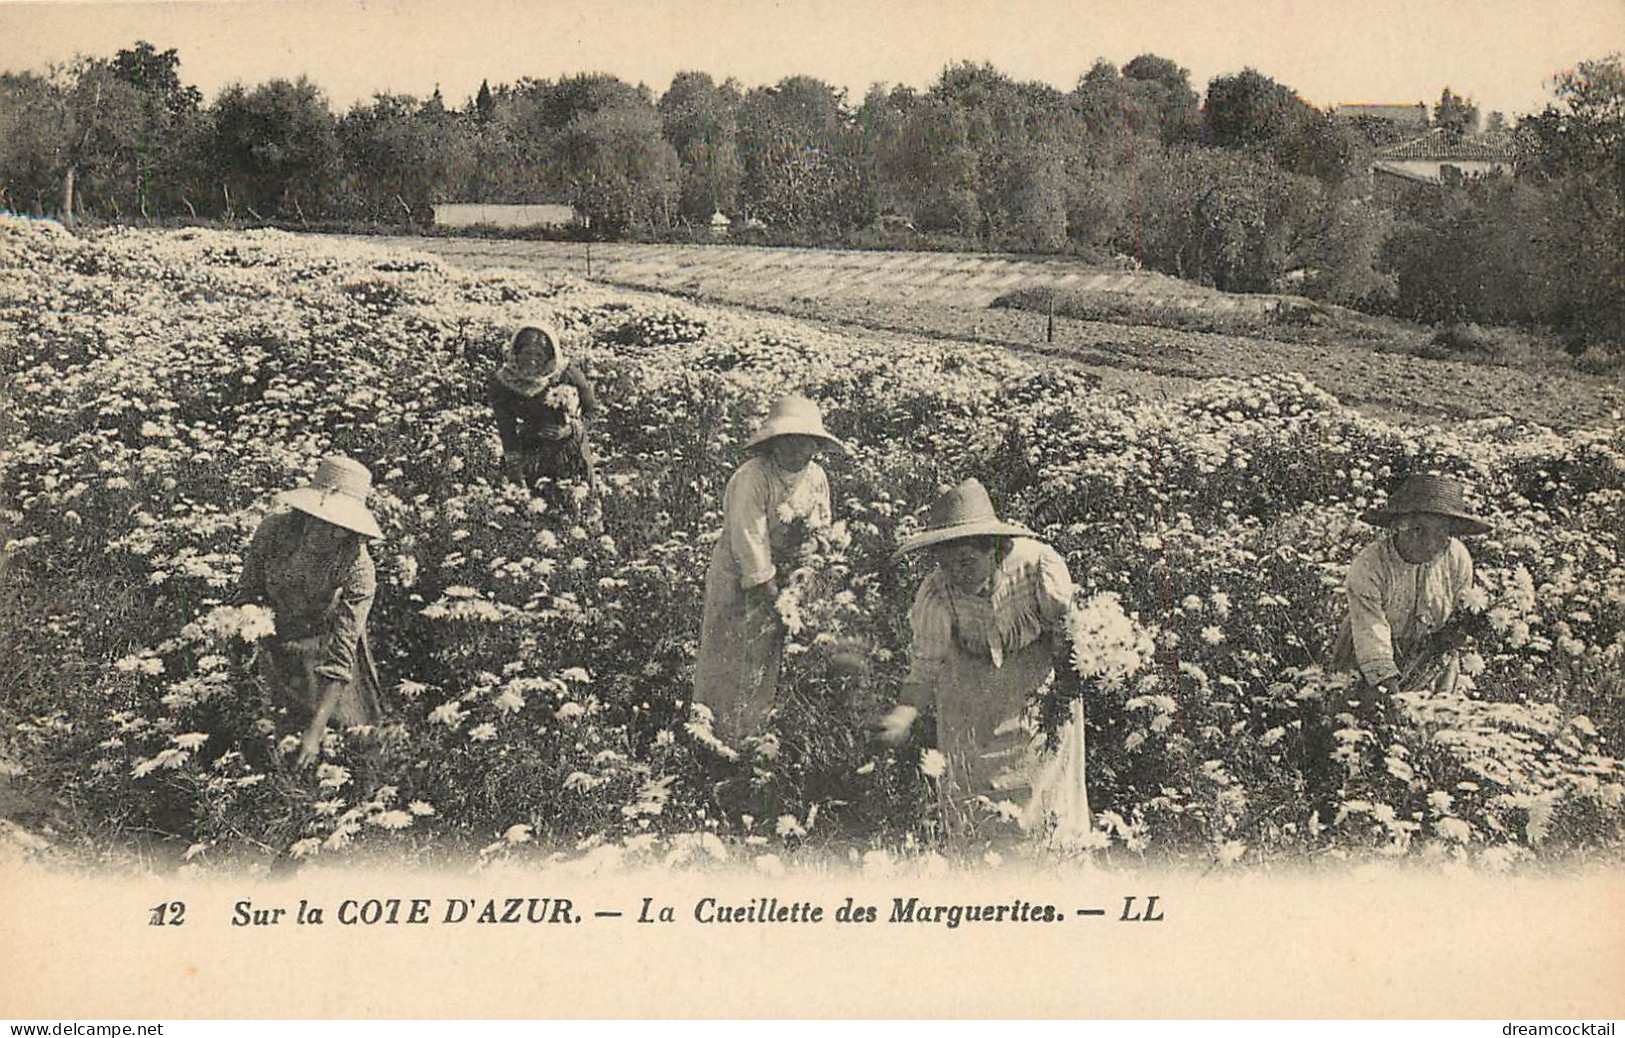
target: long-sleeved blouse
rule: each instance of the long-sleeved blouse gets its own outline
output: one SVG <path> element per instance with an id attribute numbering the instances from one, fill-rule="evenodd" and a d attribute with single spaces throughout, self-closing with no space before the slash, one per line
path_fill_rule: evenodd
<path id="1" fill-rule="evenodd" d="M 1061 636 L 1056 630 L 1069 614 L 1074 588 L 1066 563 L 1051 547 L 1033 539 L 1015 539 L 983 589 L 973 595 L 955 589 L 944 570 L 936 569 L 919 588 L 910 616 L 912 634 L 910 670 L 902 701 L 918 708 L 934 702 L 937 713 L 937 745 L 948 761 L 944 785 L 952 800 L 980 796 L 1027 802 L 1024 824 L 1054 814 L 1065 829 L 1086 832 L 1090 824 L 1084 780 L 1083 719 L 1078 704 L 1060 734 L 1061 752 L 1045 753 L 1029 714 L 1030 698 L 1050 675 Z"/>
<path id="2" fill-rule="evenodd" d="M 488 398 L 494 413 L 504 453 L 520 453 L 553 449 L 562 440 L 569 438 L 569 424 L 572 416 L 565 409 L 549 401 L 551 388 L 528 396 L 521 394 L 497 377 L 493 377 L 488 388 Z M 580 418 L 590 422 L 597 414 L 597 398 L 589 381 L 576 365 L 570 363 L 554 378 L 553 386 L 569 386 L 576 391 Z"/>
<path id="3" fill-rule="evenodd" d="M 283 673 L 298 676 L 301 668 L 316 680 L 343 683 L 350 687 L 344 708 L 337 715 L 343 723 L 375 723 L 380 715 L 376 676 L 367 644 L 366 623 L 376 595 L 375 567 L 365 544 L 356 538 L 334 558 L 317 558 L 303 548 L 303 524 L 312 520 L 295 511 L 273 513 L 260 524 L 244 555 L 237 600 L 267 604 L 274 612 L 276 636 L 272 650 Z M 314 697 L 310 688 L 292 690 L 302 703 Z"/>
<path id="4" fill-rule="evenodd" d="M 1372 684 L 1397 678 L 1426 639 L 1449 621 L 1462 592 L 1473 583 L 1473 562 L 1463 542 L 1453 538 L 1444 552 L 1424 564 L 1406 563 L 1388 533 L 1362 551 L 1351 564 L 1345 587 L 1349 610 L 1333 653 L 1333 666 L 1340 669 L 1356 668 Z"/>

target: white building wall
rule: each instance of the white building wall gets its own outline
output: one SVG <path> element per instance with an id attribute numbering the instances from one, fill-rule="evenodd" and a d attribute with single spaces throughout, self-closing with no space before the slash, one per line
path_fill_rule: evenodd
<path id="1" fill-rule="evenodd" d="M 571 206 L 556 204 L 488 204 L 457 203 L 434 205 L 434 223 L 439 226 L 460 227 L 483 225 L 512 229 L 532 227 L 555 227 L 568 226 L 576 221 L 576 213 Z"/>
<path id="2" fill-rule="evenodd" d="M 1440 179 L 1442 167 L 1448 165 L 1457 167 L 1464 176 L 1478 176 L 1504 168 L 1504 163 L 1499 162 L 1468 160 L 1421 160 L 1383 159 L 1382 166 L 1435 180 Z"/>

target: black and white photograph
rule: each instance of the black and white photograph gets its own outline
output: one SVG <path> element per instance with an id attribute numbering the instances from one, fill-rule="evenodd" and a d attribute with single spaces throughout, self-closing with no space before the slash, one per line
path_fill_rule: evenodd
<path id="1" fill-rule="evenodd" d="M 0 876 L 0 1001 L 26 1019 L 669 1018 L 1424 1018 L 1605 1021 L 1625 1008 L 1625 269 L 1625 5 L 1615 0 L 1415 2 L 991 0 L 383 0 L 0 2 Z M 570 972 L 570 991 L 521 999 L 515 976 Z"/>

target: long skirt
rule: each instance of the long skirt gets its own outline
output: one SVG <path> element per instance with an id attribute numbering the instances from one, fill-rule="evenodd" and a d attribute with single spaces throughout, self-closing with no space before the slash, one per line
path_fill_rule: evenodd
<path id="1" fill-rule="evenodd" d="M 947 769 L 940 785 L 950 818 L 970 818 L 969 803 L 984 797 L 1015 812 L 1024 829 L 1034 830 L 1052 827 L 1058 836 L 1082 835 L 1091 829 L 1085 775 L 1085 736 L 1082 704 L 1075 701 L 1060 732 L 1058 748 L 1051 752 L 1037 726 L 1031 698 L 1051 672 L 1054 655 L 1052 640 L 1047 636 L 1006 658 L 1001 667 L 963 652 L 956 652 L 942 673 L 941 684 L 936 691 L 938 748 L 947 758 Z"/>
<path id="2" fill-rule="evenodd" d="M 711 709 L 714 735 L 732 747 L 737 739 L 763 733 L 774 704 L 782 661 L 783 633 L 773 604 L 747 597 L 736 576 L 715 564 L 708 570 L 699 651 L 694 674 L 694 701 Z"/>
<path id="3" fill-rule="evenodd" d="M 316 673 L 322 647 L 322 637 L 313 636 L 308 638 L 271 642 L 262 657 L 264 675 L 271 688 L 276 705 L 285 707 L 290 717 L 302 727 L 311 720 L 319 706 L 326 679 Z M 350 679 L 344 686 L 329 721 L 340 728 L 381 723 L 383 715 L 376 672 L 365 633 L 362 633 Z"/>
<path id="4" fill-rule="evenodd" d="M 555 441 L 537 440 L 526 445 L 521 452 L 521 478 L 528 485 L 533 486 L 541 479 L 550 479 L 555 481 L 574 480 L 592 485 L 596 478 L 596 459 L 586 438 L 585 430 L 577 428 L 569 435 Z"/>

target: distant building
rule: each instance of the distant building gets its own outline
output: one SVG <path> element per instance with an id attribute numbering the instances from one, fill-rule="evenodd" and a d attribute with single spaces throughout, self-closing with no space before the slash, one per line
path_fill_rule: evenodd
<path id="1" fill-rule="evenodd" d="M 584 223 L 582 216 L 572 206 L 563 204 L 507 204 L 452 203 L 434 205 L 434 222 L 435 226 L 464 227 L 483 225 L 509 229 L 568 227 Z"/>
<path id="2" fill-rule="evenodd" d="M 1422 136 L 1377 152 L 1372 163 L 1373 193 L 1380 198 L 1390 198 L 1407 184 L 1438 185 L 1458 180 L 1477 178 L 1511 170 L 1513 163 L 1513 149 L 1503 141 L 1469 137 L 1453 141 L 1443 129 L 1436 129 Z"/>
<path id="3" fill-rule="evenodd" d="M 1377 120 L 1391 124 L 1401 130 L 1423 130 L 1427 128 L 1429 120 L 1427 104 L 1419 102 L 1411 105 L 1399 104 L 1344 104 L 1335 106 L 1331 113 L 1334 118 L 1347 120 L 1368 119 Z"/>
<path id="4" fill-rule="evenodd" d="M 727 238 L 733 221 L 720 211 L 715 211 L 709 222 L 710 232 L 714 238 Z"/>

